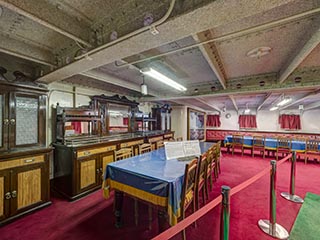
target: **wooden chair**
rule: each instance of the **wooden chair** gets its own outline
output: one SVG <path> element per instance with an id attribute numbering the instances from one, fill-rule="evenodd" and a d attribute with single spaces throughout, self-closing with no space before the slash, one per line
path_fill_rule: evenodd
<path id="1" fill-rule="evenodd" d="M 307 160 L 312 157 L 313 158 L 319 160 L 320 156 L 319 146 L 320 144 L 320 140 L 310 139 L 306 141 L 306 148 L 305 152 L 304 157 L 305 164 L 307 164 Z"/>
<path id="2" fill-rule="evenodd" d="M 254 151 L 256 150 L 260 151 L 260 152 L 263 156 L 264 159 L 265 157 L 265 137 L 261 136 L 253 136 L 252 154 L 252 157 L 254 157 Z"/>
<path id="3" fill-rule="evenodd" d="M 285 154 L 290 154 L 291 152 L 292 140 L 288 138 L 279 137 L 277 138 L 276 155 L 276 160 L 278 160 L 279 153 L 283 154 L 281 155 L 283 156 Z"/>
<path id="4" fill-rule="evenodd" d="M 221 161 L 221 141 L 218 141 L 216 144 L 216 164 L 217 164 L 215 173 L 216 178 L 218 178 L 218 174 L 221 173 L 221 167 L 220 169 Z"/>
<path id="5" fill-rule="evenodd" d="M 139 146 L 139 154 L 141 154 L 152 151 L 152 148 L 150 143 L 144 143 L 140 145 Z"/>
<path id="6" fill-rule="evenodd" d="M 162 140 L 158 141 L 156 143 L 156 149 L 158 149 L 162 147 L 164 147 L 164 141 Z"/>
<path id="7" fill-rule="evenodd" d="M 235 134 L 237 135 L 232 135 L 232 140 L 231 144 L 232 148 L 232 155 L 234 155 L 234 152 L 235 148 L 239 148 L 241 151 L 242 157 L 243 155 L 244 150 L 244 146 L 243 144 L 244 140 L 243 135 L 241 135 Z"/>
<path id="8" fill-rule="evenodd" d="M 188 164 L 186 164 L 185 169 L 184 179 L 182 188 L 181 201 L 180 206 L 181 216 L 181 220 L 185 218 L 185 213 L 189 206 L 192 204 L 192 209 L 194 213 L 196 210 L 196 187 L 197 171 L 198 161 L 196 158 L 193 160 Z M 185 228 L 182 232 L 182 236 L 184 240 L 186 239 Z"/>
<path id="9" fill-rule="evenodd" d="M 131 147 L 129 148 L 123 148 L 119 150 L 115 150 L 114 153 L 114 160 L 117 161 L 125 159 L 133 156 L 133 148 Z"/>
<path id="10" fill-rule="evenodd" d="M 217 162 L 217 144 L 214 144 L 208 149 L 207 154 L 207 181 L 207 186 L 208 184 L 211 192 L 212 191 L 213 183 L 213 175 L 215 180 L 216 180 L 216 176 Z M 208 190 L 208 186 L 207 187 Z"/>
<path id="11" fill-rule="evenodd" d="M 200 191 L 202 194 L 203 202 L 204 206 L 206 202 L 206 198 L 208 198 L 207 182 L 208 182 L 207 174 L 208 170 L 207 157 L 207 153 L 203 153 L 200 157 L 199 161 L 198 162 L 198 171 L 196 183 L 196 205 L 198 210 L 199 208 L 200 203 L 199 198 Z"/>
<path id="12" fill-rule="evenodd" d="M 177 141 L 183 141 L 183 138 L 182 137 L 178 137 L 174 140 Z"/>

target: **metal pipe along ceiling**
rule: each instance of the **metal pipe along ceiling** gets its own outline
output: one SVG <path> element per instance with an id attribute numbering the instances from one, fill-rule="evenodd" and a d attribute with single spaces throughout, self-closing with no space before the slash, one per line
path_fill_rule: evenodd
<path id="1" fill-rule="evenodd" d="M 123 41 L 131 37 L 141 33 L 147 31 L 151 28 L 156 27 L 166 21 L 172 12 L 173 8 L 174 8 L 175 2 L 177 0 L 171 0 L 171 2 L 168 10 L 164 16 L 160 19 L 154 23 L 148 26 L 146 26 L 128 34 L 117 39 L 113 41 L 100 46 L 94 49 L 93 49 L 86 53 L 79 56 L 75 57 L 75 60 L 78 60 L 82 58 L 86 57 L 99 51 L 111 46 Z"/>

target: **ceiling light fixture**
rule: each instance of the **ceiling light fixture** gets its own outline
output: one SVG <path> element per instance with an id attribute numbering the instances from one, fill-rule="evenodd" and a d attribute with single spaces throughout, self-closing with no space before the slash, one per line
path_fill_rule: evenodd
<path id="1" fill-rule="evenodd" d="M 188 89 L 183 86 L 169 78 L 162 74 L 152 68 L 149 68 L 145 69 L 139 70 L 142 71 L 140 72 L 151 77 L 159 81 L 176 89 L 180 91 L 185 91 Z"/>
<path id="2" fill-rule="evenodd" d="M 140 85 L 141 89 L 141 94 L 143 95 L 147 95 L 148 93 L 147 89 L 147 85 L 145 83 L 145 78 L 143 75 L 143 83 Z"/>
<path id="3" fill-rule="evenodd" d="M 278 108 L 280 106 L 283 106 L 292 101 L 293 100 L 289 97 L 287 97 L 283 98 L 279 103 L 277 103 Z"/>
<path id="4" fill-rule="evenodd" d="M 278 109 L 280 107 L 274 106 L 270 108 L 269 111 L 274 111 Z"/>
<path id="5" fill-rule="evenodd" d="M 269 47 L 260 47 L 253 49 L 246 53 L 248 54 L 245 54 L 249 57 L 256 58 L 260 59 L 259 58 L 266 55 L 270 53 L 272 49 Z"/>

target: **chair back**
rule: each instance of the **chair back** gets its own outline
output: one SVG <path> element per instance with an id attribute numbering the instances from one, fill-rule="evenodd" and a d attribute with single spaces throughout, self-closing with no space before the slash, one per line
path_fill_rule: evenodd
<path id="1" fill-rule="evenodd" d="M 198 169 L 197 184 L 198 189 L 200 189 L 204 183 L 207 177 L 207 171 L 208 167 L 207 160 L 207 154 L 206 152 L 201 155 L 199 160 L 198 163 Z"/>
<path id="2" fill-rule="evenodd" d="M 277 148 L 287 149 L 291 149 L 292 140 L 288 138 L 278 137 L 277 140 Z"/>
<path id="3" fill-rule="evenodd" d="M 158 141 L 156 143 L 156 149 L 158 149 L 162 147 L 164 147 L 164 141 L 162 140 Z"/>
<path id="4" fill-rule="evenodd" d="M 184 212 L 192 202 L 195 198 L 196 189 L 197 170 L 198 162 L 197 157 L 190 162 L 191 163 L 186 164 L 185 169 L 184 180 L 182 188 L 181 202 L 181 206 L 180 207 L 182 212 Z"/>
<path id="5" fill-rule="evenodd" d="M 182 137 L 178 137 L 174 140 L 177 141 L 183 141 L 183 138 Z"/>
<path id="6" fill-rule="evenodd" d="M 243 135 L 237 134 L 233 135 L 232 136 L 232 145 L 243 145 L 243 139 L 244 141 Z"/>
<path id="7" fill-rule="evenodd" d="M 149 152 L 153 149 L 152 148 L 150 143 L 145 143 L 140 145 L 139 146 L 139 154 L 143 154 L 144 153 Z"/>
<path id="8" fill-rule="evenodd" d="M 306 141 L 306 151 L 318 152 L 319 151 L 319 147 L 320 141 L 318 140 L 312 139 L 310 139 Z"/>
<path id="9" fill-rule="evenodd" d="M 128 148 L 123 148 L 119 150 L 115 150 L 114 153 L 114 160 L 116 161 L 125 159 L 133 156 L 133 151 L 132 147 Z"/>
<path id="10" fill-rule="evenodd" d="M 265 137 L 261 136 L 253 136 L 253 146 L 262 147 L 266 146 L 265 145 Z"/>

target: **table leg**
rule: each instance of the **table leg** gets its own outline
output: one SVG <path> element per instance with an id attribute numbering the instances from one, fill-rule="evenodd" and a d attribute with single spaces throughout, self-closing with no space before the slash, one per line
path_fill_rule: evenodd
<path id="1" fill-rule="evenodd" d="M 122 227 L 123 223 L 122 222 L 122 213 L 123 197 L 123 192 L 117 191 L 115 191 L 115 216 L 116 218 L 115 227 L 118 228 Z"/>
<path id="2" fill-rule="evenodd" d="M 158 225 L 159 233 L 164 231 L 166 228 L 167 218 L 166 218 L 167 216 L 166 212 L 162 209 L 158 209 Z"/>

